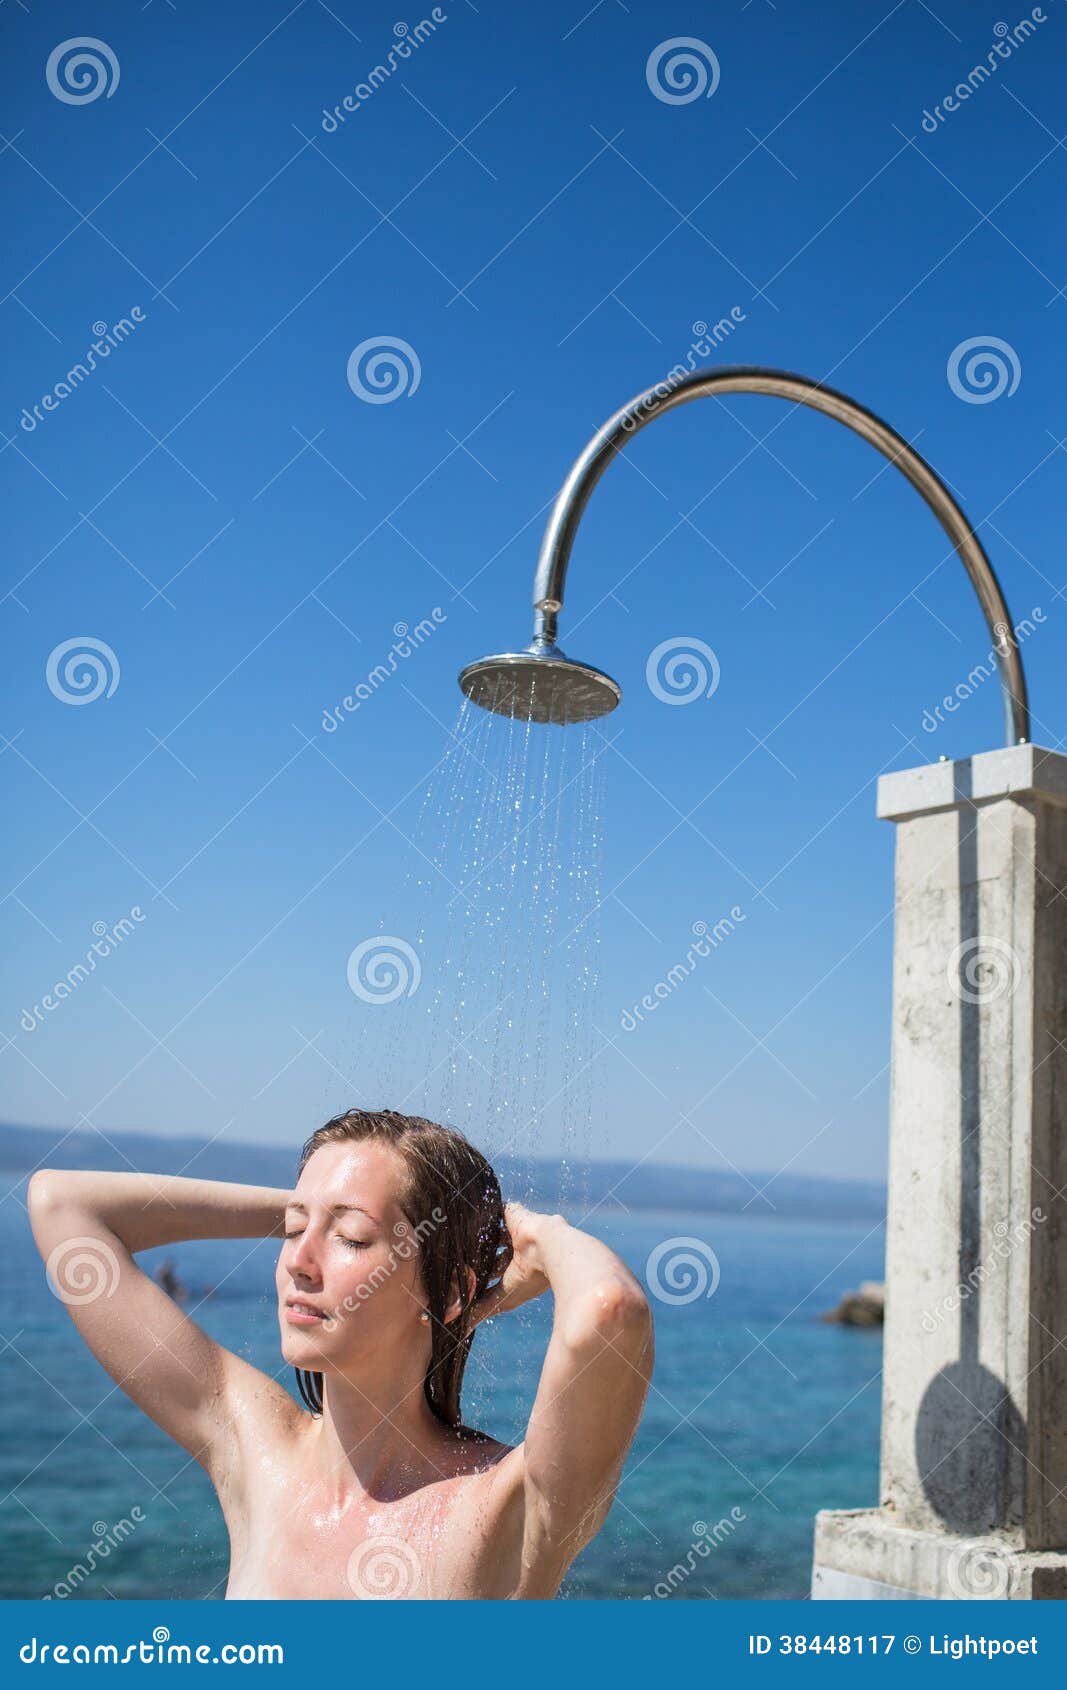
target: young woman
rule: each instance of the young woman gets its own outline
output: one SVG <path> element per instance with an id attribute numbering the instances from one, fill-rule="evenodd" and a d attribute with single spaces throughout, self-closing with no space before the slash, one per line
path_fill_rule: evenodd
<path id="1" fill-rule="evenodd" d="M 329 1121 L 305 1144 L 295 1191 L 167 1176 L 42 1170 L 30 1180 L 29 1204 L 34 1233 L 52 1283 L 88 1346 L 125 1392 L 208 1471 L 231 1536 L 230 1598 L 551 1599 L 571 1562 L 599 1530 L 609 1511 L 647 1391 L 652 1361 L 651 1312 L 638 1282 L 612 1250 L 562 1219 L 503 1202 L 488 1162 L 460 1134 L 419 1117 L 353 1111 Z M 284 1235 L 276 1272 L 282 1358 L 296 1369 L 303 1408 L 282 1384 L 211 1340 L 133 1260 L 138 1251 L 193 1239 Z M 484 1317 L 514 1309 L 550 1288 L 555 1302 L 552 1329 L 524 1441 L 512 1448 L 461 1424 L 459 1390 L 475 1327 Z"/>

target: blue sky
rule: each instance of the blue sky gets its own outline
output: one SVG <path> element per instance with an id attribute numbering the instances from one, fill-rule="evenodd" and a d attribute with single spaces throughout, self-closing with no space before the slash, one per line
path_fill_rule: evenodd
<path id="1" fill-rule="evenodd" d="M 547 504 L 591 431 L 623 401 L 687 358 L 698 324 L 733 318 L 718 360 L 789 368 L 843 389 L 874 408 L 932 460 L 981 530 L 1014 617 L 1045 616 L 1025 651 L 1038 744 L 1058 746 L 1064 699 L 1061 517 L 1067 489 L 1059 367 L 1067 302 L 1061 216 L 1067 157 L 1057 135 L 1067 23 L 1061 0 L 957 110 L 923 121 L 1023 15 L 962 3 L 693 6 L 449 3 L 416 49 L 330 132 L 321 122 L 425 16 L 372 5 L 154 4 L 6 8 L 4 359 L 5 669 L 4 1109 L 11 1120 L 292 1142 L 353 1096 L 345 1081 L 389 1015 L 348 990 L 348 953 L 397 911 L 421 795 L 456 718 L 460 666 L 529 639 L 531 577 Z M 575 552 L 561 639 L 623 684 L 607 757 L 601 998 L 591 1143 L 596 1154 L 795 1172 L 882 1176 L 886 1160 L 894 831 L 874 816 L 878 773 L 1001 744 L 1001 697 L 990 681 L 932 734 L 922 719 L 989 650 L 985 624 L 963 570 L 917 496 L 863 444 L 829 422 L 762 397 L 690 406 L 642 433 L 593 499 Z M 737 905 L 746 921 L 646 1025 L 620 1040 L 620 1015 L 685 955 L 695 921 L 714 922 Z M 671 709 L 645 683 L 649 651 L 675 637 L 710 645 L 722 675 L 713 696 Z M 108 646 L 121 670 L 112 694 L 72 707 L 47 685 L 48 655 L 81 636 Z M 645 70 L 660 43 L 701 40 L 719 67 L 714 94 L 675 104 L 656 97 Z M 389 337 L 413 348 L 419 380 L 388 404 L 362 400 L 346 378 L 354 348 Z M 57 98 L 45 74 L 53 48 L 87 33 L 111 49 L 110 95 Z M 146 919 L 71 997 L 27 1032 L 19 1016 L 136 905 Z M 327 740 L 321 719 L 435 607 L 437 627 L 398 674 Z M 1002 341 L 1014 391 L 961 396 L 948 365 L 965 341 Z M 134 321 L 105 362 L 34 418 L 99 330 Z"/>

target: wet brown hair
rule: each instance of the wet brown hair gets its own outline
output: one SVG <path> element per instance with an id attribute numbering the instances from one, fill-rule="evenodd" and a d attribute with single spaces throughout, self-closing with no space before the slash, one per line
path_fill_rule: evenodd
<path id="1" fill-rule="evenodd" d="M 499 1183 L 487 1159 L 457 1131 L 417 1116 L 407 1116 L 392 1110 L 368 1111 L 353 1109 L 334 1117 L 313 1133 L 303 1147 L 299 1167 L 301 1174 L 314 1153 L 326 1144 L 372 1140 L 393 1147 L 405 1165 L 406 1176 L 397 1201 L 418 1242 L 418 1264 L 430 1319 L 433 1349 L 424 1382 L 425 1399 L 436 1416 L 450 1427 L 461 1429 L 460 1394 L 476 1323 L 472 1312 L 475 1301 L 504 1271 L 513 1256 Z M 323 1374 L 297 1368 L 299 1394 L 313 1414 L 323 1412 Z M 443 1317 L 457 1290 L 463 1305 L 451 1323 Z M 467 1269 L 473 1269 L 475 1286 L 471 1296 Z"/>

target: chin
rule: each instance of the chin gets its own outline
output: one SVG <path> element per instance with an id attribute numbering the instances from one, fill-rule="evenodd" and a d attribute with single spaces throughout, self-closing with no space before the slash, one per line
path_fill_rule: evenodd
<path id="1" fill-rule="evenodd" d="M 320 1351 L 307 1344 L 296 1344 L 283 1340 L 281 1347 L 282 1360 L 287 1364 L 304 1371 L 323 1373 L 330 1370 L 330 1364 Z"/>
<path id="2" fill-rule="evenodd" d="M 324 1347 L 318 1335 L 311 1335 L 288 1326 L 282 1312 L 279 1318 L 280 1330 L 280 1344 L 283 1360 L 291 1365 L 305 1370 L 322 1371 L 324 1355 Z"/>

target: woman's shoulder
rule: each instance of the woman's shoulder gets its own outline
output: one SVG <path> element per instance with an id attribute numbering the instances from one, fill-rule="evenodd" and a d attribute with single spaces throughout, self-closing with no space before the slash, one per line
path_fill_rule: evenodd
<path id="1" fill-rule="evenodd" d="M 474 1428 L 461 1425 L 449 1429 L 446 1439 L 446 1447 L 449 1457 L 449 1463 L 457 1477 L 476 1477 L 498 1466 L 516 1451 L 514 1447 Z"/>

